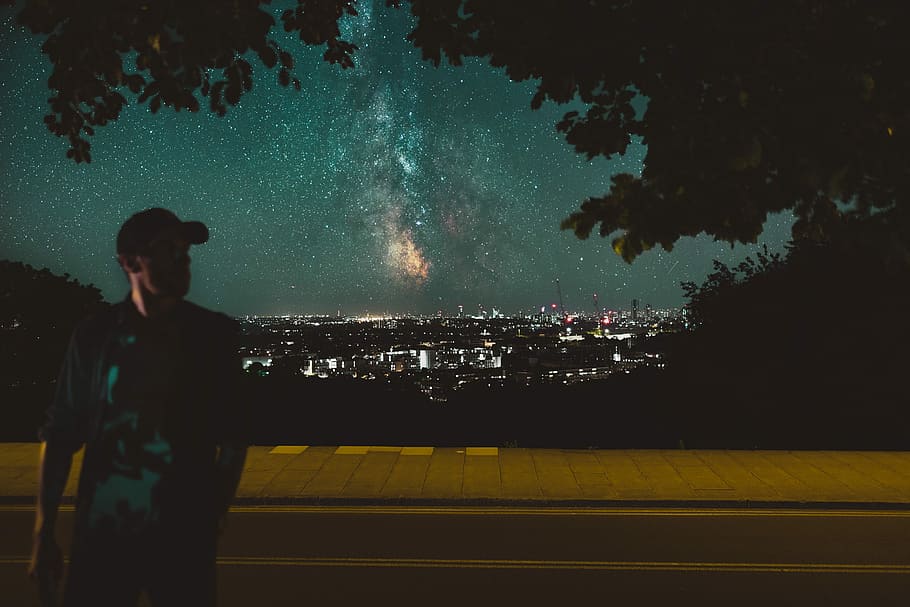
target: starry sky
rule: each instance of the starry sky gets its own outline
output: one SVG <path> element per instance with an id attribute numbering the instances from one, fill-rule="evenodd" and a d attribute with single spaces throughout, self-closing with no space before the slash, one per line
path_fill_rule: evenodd
<path id="1" fill-rule="evenodd" d="M 110 302 L 122 299 L 128 288 L 113 251 L 117 229 L 130 214 L 151 206 L 167 206 L 184 219 L 202 220 L 210 227 L 210 242 L 192 249 L 193 283 L 188 300 L 231 314 L 454 314 L 462 304 L 466 313 L 495 308 L 509 315 L 557 302 L 557 276 L 567 311 L 592 312 L 595 292 L 602 307 L 629 308 L 632 297 L 658 308 L 684 304 L 680 280 L 703 281 L 714 259 L 735 264 L 756 247 L 714 242 L 707 236 L 680 240 L 673 251 L 651 250 L 629 265 L 611 251 L 610 239 L 593 236 L 583 242 L 558 225 L 588 197 L 606 194 L 613 173 L 640 172 L 646 148 L 634 144 L 623 158 L 587 160 L 564 141 L 554 125 L 572 106 L 547 103 L 539 110 L 530 110 L 533 82 L 514 83 L 484 61 L 434 68 L 404 39 L 411 27 L 410 16 L 374 0 L 360 3 L 360 16 L 343 21 L 342 36 L 358 45 L 354 69 L 344 71 L 321 60 L 323 49 L 305 46 L 276 29 L 276 40 L 295 54 L 302 91 L 279 87 L 276 75 L 253 57 L 254 87 L 224 118 L 202 111 L 194 115 L 165 108 L 156 115 L 134 103 L 92 138 L 92 163 L 77 165 L 64 156 L 68 143 L 45 130 L 50 64 L 40 52 L 41 40 L 16 25 L 11 9 L 0 9 L 0 255 L 96 285 Z M 779 215 L 768 220 L 762 239 L 773 250 L 783 249 L 792 219 Z"/>

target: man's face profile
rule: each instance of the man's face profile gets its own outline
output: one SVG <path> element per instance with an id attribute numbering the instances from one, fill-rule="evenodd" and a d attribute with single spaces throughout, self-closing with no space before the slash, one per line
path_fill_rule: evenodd
<path id="1" fill-rule="evenodd" d="M 135 256 L 135 272 L 143 288 L 154 295 L 183 297 L 188 293 L 191 279 L 189 250 L 190 242 L 181 236 L 165 235 L 154 239 L 144 251 Z"/>

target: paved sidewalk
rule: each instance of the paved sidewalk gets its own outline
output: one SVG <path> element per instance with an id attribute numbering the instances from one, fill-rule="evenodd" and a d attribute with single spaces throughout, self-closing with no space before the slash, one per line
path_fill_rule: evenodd
<path id="1" fill-rule="evenodd" d="M 586 450 L 477 447 L 453 448 L 373 446 L 259 446 L 251 447 L 237 497 L 237 503 L 362 504 L 458 504 L 493 503 L 535 505 L 582 504 L 598 505 L 715 503 L 720 506 L 801 505 L 910 507 L 910 452 L 662 450 Z M 0 443 L 0 501 L 31 503 L 36 495 L 38 447 L 37 443 Z M 77 457 L 65 495 L 74 496 L 82 452 Z"/>

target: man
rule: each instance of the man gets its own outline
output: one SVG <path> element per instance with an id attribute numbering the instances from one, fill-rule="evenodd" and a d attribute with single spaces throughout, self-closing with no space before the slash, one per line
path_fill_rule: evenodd
<path id="1" fill-rule="evenodd" d="M 117 238 L 118 260 L 130 283 L 129 296 L 108 311 L 83 320 L 75 329 L 61 370 L 47 425 L 42 428 L 39 490 L 30 573 L 48 601 L 62 573 L 62 556 L 54 535 L 57 512 L 70 470 L 73 453 L 85 445 L 77 499 L 71 560 L 64 590 L 64 605 L 135 605 L 143 590 L 154 605 L 213 605 L 215 601 L 215 549 L 218 530 L 236 490 L 246 454 L 244 404 L 238 394 L 239 366 L 236 321 L 183 300 L 190 287 L 189 247 L 208 241 L 208 230 L 202 222 L 183 222 L 166 209 L 152 208 L 135 214 L 122 225 Z"/>

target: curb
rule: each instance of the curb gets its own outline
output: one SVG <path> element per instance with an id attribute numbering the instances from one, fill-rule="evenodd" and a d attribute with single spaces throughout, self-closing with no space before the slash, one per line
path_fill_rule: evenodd
<path id="1" fill-rule="evenodd" d="M 790 501 L 718 500 L 618 499 L 610 500 L 482 498 L 366 498 L 344 497 L 237 497 L 232 502 L 232 506 L 317 506 L 362 507 L 490 507 L 534 509 L 559 508 L 622 509 L 636 508 L 689 509 L 772 510 L 871 510 L 910 511 L 910 502 L 854 501 Z M 0 505 L 35 505 L 36 496 L 0 496 Z M 61 505 L 74 505 L 75 497 L 64 496 Z"/>
<path id="2" fill-rule="evenodd" d="M 615 499 L 611 500 L 595 499 L 525 499 L 503 498 L 353 498 L 331 497 L 246 497 L 233 499 L 232 506 L 340 506 L 459 507 L 492 507 L 515 508 L 580 508 L 603 509 L 644 508 L 687 509 L 697 508 L 710 509 L 791 509 L 795 510 L 808 509 L 879 510 L 910 511 L 910 502 L 810 501 L 701 500 L 637 499 Z"/>

